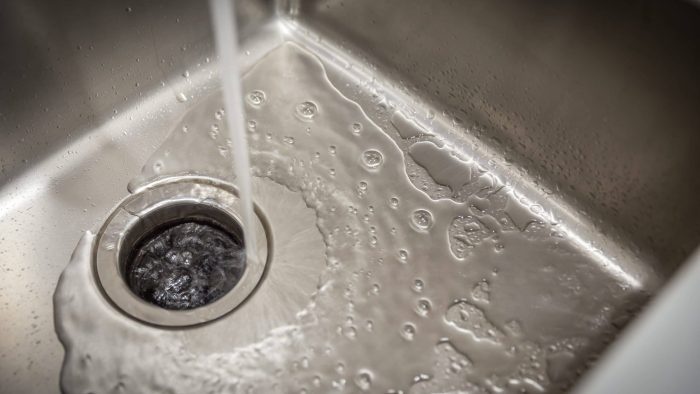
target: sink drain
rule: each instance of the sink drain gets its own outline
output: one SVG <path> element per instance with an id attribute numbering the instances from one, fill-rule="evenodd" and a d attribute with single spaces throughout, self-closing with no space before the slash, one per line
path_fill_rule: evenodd
<path id="1" fill-rule="evenodd" d="M 256 251 L 246 250 L 240 218 L 240 202 L 233 187 L 207 178 L 190 178 L 182 177 L 152 184 L 129 197 L 117 207 L 98 234 L 95 261 L 97 275 L 102 288 L 112 303 L 131 317 L 152 324 L 166 326 L 184 326 L 204 323 L 225 315 L 243 302 L 255 290 L 265 271 L 268 255 L 267 235 L 264 218 L 257 209 L 254 230 L 261 241 Z"/>
<path id="2" fill-rule="evenodd" d="M 171 222 L 167 222 L 150 233 L 144 235 L 131 233 L 123 249 L 132 251 L 124 264 L 125 279 L 130 289 L 139 297 L 155 305 L 172 310 L 192 309 L 206 305 L 220 298 L 234 288 L 244 273 L 246 262 L 245 249 L 240 225 L 222 212 L 215 209 L 182 219 L 181 206 L 170 206 L 164 209 L 172 209 L 175 219 Z M 138 240 L 132 247 L 131 239 Z"/>

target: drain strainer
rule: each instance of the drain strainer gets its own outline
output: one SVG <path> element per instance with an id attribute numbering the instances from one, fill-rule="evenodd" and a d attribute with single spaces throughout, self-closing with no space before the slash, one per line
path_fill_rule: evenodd
<path id="1" fill-rule="evenodd" d="M 99 281 L 108 298 L 120 309 L 134 318 L 152 324 L 164 326 L 185 326 L 203 323 L 221 317 L 236 308 L 253 292 L 264 274 L 268 256 L 266 231 L 261 213 L 256 209 L 255 231 L 259 240 L 257 251 L 246 250 L 241 223 L 241 204 L 233 187 L 205 178 L 189 178 L 181 177 L 152 184 L 130 196 L 111 214 L 98 235 L 95 257 L 95 266 Z"/>

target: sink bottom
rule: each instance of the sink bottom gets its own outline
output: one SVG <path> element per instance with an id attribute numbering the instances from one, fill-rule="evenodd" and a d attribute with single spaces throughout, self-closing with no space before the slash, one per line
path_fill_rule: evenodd
<path id="1" fill-rule="evenodd" d="M 283 289 L 296 283 L 279 277 L 264 294 L 256 293 L 250 299 L 268 309 L 243 308 L 210 324 L 185 330 L 164 330 L 130 320 L 104 300 L 96 284 L 90 287 L 92 235 L 85 235 L 56 290 L 56 324 L 68 352 L 61 378 L 66 391 L 153 390 L 179 392 L 236 390 L 277 391 L 355 391 L 424 393 L 440 391 L 560 391 L 569 388 L 633 315 L 655 285 L 655 277 L 634 253 L 605 238 L 582 218 L 507 164 L 507 160 L 469 136 L 456 138 L 450 124 L 430 110 L 414 110 L 421 104 L 402 101 L 401 91 L 381 88 L 381 83 L 366 78 L 346 60 L 328 56 L 328 48 L 293 31 L 294 42 L 276 42 L 262 50 L 244 78 L 248 134 L 255 181 L 274 184 L 273 189 L 258 189 L 256 199 L 264 199 L 279 212 L 313 212 L 304 232 L 287 227 L 281 234 L 297 247 L 322 240 L 322 252 L 310 258 L 275 247 L 269 270 L 295 270 L 295 279 L 316 285 L 297 293 L 293 303 L 281 296 Z M 158 149 L 145 162 L 142 172 L 129 183 L 132 191 L 159 179 L 186 174 L 213 177 L 236 184 L 220 97 L 206 68 L 187 76 L 188 82 L 207 93 L 179 100 L 184 114 Z M 223 333 L 234 332 L 244 313 L 247 319 L 263 321 L 262 328 L 249 330 L 245 341 Z M 283 188 L 288 198 L 275 198 L 274 187 Z"/>

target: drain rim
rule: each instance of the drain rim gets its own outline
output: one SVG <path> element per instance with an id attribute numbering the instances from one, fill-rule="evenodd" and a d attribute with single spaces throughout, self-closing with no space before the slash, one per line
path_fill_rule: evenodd
<path id="1" fill-rule="evenodd" d="M 191 309 L 177 310 L 165 309 L 142 299 L 132 291 L 123 275 L 121 255 L 126 247 L 125 238 L 134 231 L 144 234 L 149 232 L 148 218 L 159 211 L 170 208 L 176 205 L 195 207 L 206 207 L 227 215 L 238 223 L 242 224 L 240 203 L 235 186 L 212 178 L 203 177 L 180 176 L 160 180 L 140 188 L 117 205 L 103 225 L 97 235 L 93 259 L 97 282 L 106 298 L 126 315 L 142 322 L 158 326 L 173 327 L 182 327 L 198 325 L 215 320 L 226 315 L 241 305 L 254 292 L 264 275 L 271 255 L 271 249 L 267 221 L 257 205 L 255 207 L 254 229 L 259 240 L 256 253 L 246 248 L 246 268 L 238 282 L 231 290 L 218 299 L 206 305 Z"/>

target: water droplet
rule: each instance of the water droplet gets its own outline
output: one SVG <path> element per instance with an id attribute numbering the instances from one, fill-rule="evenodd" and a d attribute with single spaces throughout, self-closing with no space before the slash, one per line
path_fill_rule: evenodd
<path id="1" fill-rule="evenodd" d="M 395 209 L 398 208 L 399 204 L 400 203 L 398 198 L 396 197 L 392 197 L 390 200 L 390 206 Z"/>
<path id="2" fill-rule="evenodd" d="M 367 371 L 360 371 L 355 377 L 354 381 L 356 385 L 359 389 L 363 391 L 367 391 L 370 390 L 372 382 L 372 375 Z"/>
<path id="3" fill-rule="evenodd" d="M 250 92 L 249 92 L 246 97 L 246 101 L 251 105 L 255 107 L 258 107 L 262 105 L 266 102 L 266 95 L 263 91 L 259 90 L 254 90 Z"/>
<path id="4" fill-rule="evenodd" d="M 416 326 L 411 323 L 406 323 L 402 326 L 401 333 L 402 337 L 407 340 L 411 342 L 414 338 L 416 333 Z"/>
<path id="5" fill-rule="evenodd" d="M 420 279 L 415 279 L 413 285 L 413 290 L 419 293 L 423 291 L 424 287 L 424 282 Z"/>
<path id="6" fill-rule="evenodd" d="M 359 135 L 361 132 L 363 128 L 362 124 L 358 122 L 356 122 L 351 125 L 351 130 L 355 135 Z"/>
<path id="7" fill-rule="evenodd" d="M 187 101 L 188 99 L 186 95 L 182 92 L 181 92 L 176 95 L 177 102 L 183 103 Z"/>
<path id="8" fill-rule="evenodd" d="M 214 117 L 216 118 L 214 119 L 220 120 L 222 119 L 225 112 L 223 109 L 218 109 L 215 113 Z"/>
<path id="9" fill-rule="evenodd" d="M 522 324 L 517 320 L 509 320 L 504 326 L 504 330 L 505 328 L 506 332 L 513 336 L 520 337 L 523 333 Z"/>
<path id="10" fill-rule="evenodd" d="M 349 339 L 355 339 L 357 335 L 357 332 L 354 326 L 347 326 L 343 328 L 343 335 Z"/>
<path id="11" fill-rule="evenodd" d="M 247 123 L 247 127 L 250 132 L 255 132 L 257 128 L 257 122 L 254 120 L 249 120 Z"/>
<path id="12" fill-rule="evenodd" d="M 428 315 L 430 313 L 431 307 L 431 302 L 427 299 L 424 298 L 419 300 L 416 306 L 416 311 L 419 315 L 424 317 Z"/>
<path id="13" fill-rule="evenodd" d="M 371 169 L 375 169 L 382 165 L 383 161 L 383 155 L 378 150 L 370 149 L 363 152 L 362 157 L 362 162 L 366 167 Z"/>
<path id="14" fill-rule="evenodd" d="M 316 104 L 310 101 L 305 102 L 301 103 L 296 106 L 296 112 L 302 120 L 312 120 L 316 115 L 318 111 L 318 108 Z"/>
<path id="15" fill-rule="evenodd" d="M 336 170 L 332 168 L 330 169 L 329 170 L 329 174 L 334 177 L 336 174 Z"/>
<path id="16" fill-rule="evenodd" d="M 366 182 L 365 181 L 361 181 L 358 186 L 361 191 L 366 191 L 368 186 Z"/>
<path id="17" fill-rule="evenodd" d="M 295 143 L 295 139 L 294 138 L 290 136 L 287 136 L 283 138 L 283 141 L 288 144 L 293 144 Z"/>
<path id="18" fill-rule="evenodd" d="M 332 155 L 336 155 L 337 150 L 336 146 L 332 145 L 330 146 L 329 147 L 329 153 Z"/>
<path id="19" fill-rule="evenodd" d="M 372 293 L 376 295 L 377 294 L 379 294 L 380 290 L 380 285 L 378 284 L 374 284 L 372 287 Z"/>
<path id="20" fill-rule="evenodd" d="M 160 174 L 163 168 L 163 163 L 160 161 L 156 161 L 153 165 L 153 169 L 154 173 L 159 174 Z"/>
<path id="21" fill-rule="evenodd" d="M 211 127 L 209 134 L 210 138 L 215 139 L 218 137 L 220 129 L 218 125 L 219 124 L 212 124 Z"/>
<path id="22" fill-rule="evenodd" d="M 398 253 L 400 260 L 403 262 L 407 261 L 408 257 L 408 253 L 406 250 L 402 249 L 401 248 Z"/>
<path id="23" fill-rule="evenodd" d="M 427 210 L 423 209 L 418 209 L 413 212 L 411 216 L 411 220 L 414 227 L 419 230 L 429 230 L 433 225 L 433 217 L 431 213 Z"/>
<path id="24" fill-rule="evenodd" d="M 472 297 L 474 301 L 478 301 L 488 303 L 490 300 L 490 285 L 488 281 L 483 279 L 477 283 L 472 290 Z"/>
<path id="25" fill-rule="evenodd" d="M 187 133 L 189 130 L 188 126 L 187 125 L 183 125 L 182 127 L 182 131 L 183 133 Z"/>
<path id="26" fill-rule="evenodd" d="M 185 78 L 189 78 L 190 76 L 190 74 L 188 70 L 185 70 L 182 75 Z"/>

